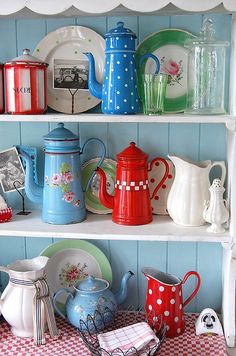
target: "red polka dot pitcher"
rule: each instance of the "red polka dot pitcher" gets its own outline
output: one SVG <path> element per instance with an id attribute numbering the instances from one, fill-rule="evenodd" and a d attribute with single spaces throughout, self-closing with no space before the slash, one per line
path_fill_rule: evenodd
<path id="1" fill-rule="evenodd" d="M 153 268 L 143 268 L 142 270 L 148 281 L 146 300 L 146 312 L 148 316 L 148 321 L 150 325 L 155 325 L 156 316 L 162 315 L 162 319 L 166 326 L 167 331 L 166 336 L 170 338 L 175 337 L 183 333 L 185 328 L 184 315 L 184 308 L 194 297 L 197 293 L 200 287 L 200 277 L 198 273 L 194 271 L 187 272 L 182 280 L 177 277 L 157 270 Z M 195 288 L 191 295 L 183 302 L 182 291 L 182 286 L 192 274 L 197 278 L 197 283 Z"/>

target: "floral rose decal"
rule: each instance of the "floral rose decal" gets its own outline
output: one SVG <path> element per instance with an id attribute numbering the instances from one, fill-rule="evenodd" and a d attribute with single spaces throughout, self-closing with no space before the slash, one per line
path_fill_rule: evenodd
<path id="1" fill-rule="evenodd" d="M 53 185 L 57 185 L 58 186 L 61 182 L 62 180 L 61 175 L 56 173 L 57 174 L 53 174 L 52 179 L 52 183 Z"/>
<path id="2" fill-rule="evenodd" d="M 53 173 L 51 180 L 49 176 L 45 176 L 45 182 L 48 186 L 56 188 L 61 188 L 63 195 L 62 199 L 67 203 L 73 203 L 75 207 L 79 207 L 80 203 L 80 199 L 75 199 L 75 194 L 72 190 L 71 182 L 72 183 L 75 177 L 73 176 L 71 167 L 68 163 L 64 162 L 60 165 L 59 173 Z"/>
<path id="3" fill-rule="evenodd" d="M 59 278 L 62 286 L 70 287 L 83 280 L 88 276 L 88 273 L 86 271 L 88 266 L 85 262 L 81 267 L 81 264 L 79 262 L 77 265 L 69 263 L 67 263 L 64 267 L 62 267 L 60 275 L 59 273 Z"/>
<path id="4" fill-rule="evenodd" d="M 164 55 L 161 59 L 161 72 L 164 73 L 168 74 L 169 76 L 168 84 L 172 86 L 176 83 L 180 85 L 182 85 L 180 81 L 183 79 L 183 74 L 182 76 L 183 70 L 183 62 L 181 59 L 179 62 L 175 61 L 172 59 L 167 59 Z"/>
<path id="5" fill-rule="evenodd" d="M 71 203 L 74 199 L 75 195 L 76 194 L 72 192 L 68 192 L 63 195 L 63 201 L 64 199 L 67 203 Z"/>
<path id="6" fill-rule="evenodd" d="M 165 62 L 164 63 L 164 64 L 162 68 L 163 70 L 166 74 L 177 75 L 179 73 L 180 69 L 180 67 L 177 62 L 173 61 L 174 60 L 170 60 Z"/>
<path id="7" fill-rule="evenodd" d="M 67 184 L 73 181 L 73 176 L 71 172 L 67 172 L 62 175 L 63 182 Z"/>

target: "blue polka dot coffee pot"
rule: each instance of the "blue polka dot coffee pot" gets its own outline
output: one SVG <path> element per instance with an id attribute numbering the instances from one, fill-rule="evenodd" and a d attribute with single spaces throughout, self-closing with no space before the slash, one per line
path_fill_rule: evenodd
<path id="1" fill-rule="evenodd" d="M 124 22 L 117 22 L 117 28 L 111 30 L 105 34 L 106 45 L 105 54 L 105 58 L 104 81 L 103 85 L 97 82 L 95 74 L 94 56 L 89 52 L 85 53 L 89 60 L 89 81 L 88 83 L 89 89 L 92 95 L 102 100 L 102 112 L 106 114 L 133 114 L 137 113 L 139 108 L 137 83 L 136 74 L 135 51 L 135 41 L 136 35 L 129 29 L 124 27 Z"/>

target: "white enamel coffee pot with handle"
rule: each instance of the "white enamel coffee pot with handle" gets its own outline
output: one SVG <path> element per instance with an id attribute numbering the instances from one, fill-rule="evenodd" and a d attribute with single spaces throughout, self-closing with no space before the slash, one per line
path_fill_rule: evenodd
<path id="1" fill-rule="evenodd" d="M 175 223 L 185 226 L 199 226 L 205 223 L 203 216 L 204 206 L 205 201 L 209 200 L 210 196 L 209 189 L 210 185 L 210 181 L 209 177 L 211 169 L 216 166 L 220 166 L 222 171 L 221 178 L 222 185 L 223 187 L 226 175 L 226 169 L 224 161 L 218 161 L 212 162 L 209 160 L 198 162 L 191 161 L 174 155 L 168 155 L 168 156 L 175 166 L 175 178 L 167 199 L 167 209 L 169 214 Z"/>

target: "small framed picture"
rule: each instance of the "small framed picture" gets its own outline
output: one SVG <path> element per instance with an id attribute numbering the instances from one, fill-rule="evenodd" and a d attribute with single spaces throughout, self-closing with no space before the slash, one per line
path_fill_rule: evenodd
<path id="1" fill-rule="evenodd" d="M 0 182 L 4 193 L 15 191 L 17 187 L 17 189 L 24 189 L 25 174 L 22 163 L 19 157 L 16 147 L 14 147 L 0 152 Z"/>
<path id="2" fill-rule="evenodd" d="M 77 89 L 88 90 L 88 71 L 89 73 L 88 66 L 88 60 L 84 59 L 78 60 L 72 60 L 54 59 L 54 74 L 53 72 L 54 80 L 54 89 Z"/>

